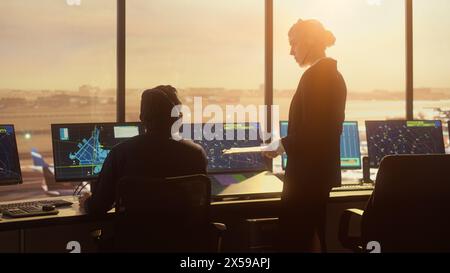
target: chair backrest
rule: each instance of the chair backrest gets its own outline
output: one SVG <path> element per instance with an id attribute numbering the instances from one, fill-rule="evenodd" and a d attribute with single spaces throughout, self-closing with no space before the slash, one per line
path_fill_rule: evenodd
<path id="1" fill-rule="evenodd" d="M 385 157 L 382 161 L 377 176 L 374 190 L 365 210 L 362 221 L 362 236 L 364 246 L 370 241 L 376 241 L 380 243 L 382 252 L 423 252 L 450 251 L 450 155 L 394 155 Z"/>
<path id="2" fill-rule="evenodd" d="M 191 252 L 206 251 L 210 244 L 208 235 L 210 198 L 210 179 L 204 175 L 192 175 L 179 177 L 163 178 L 124 177 L 120 181 L 117 188 L 115 229 L 114 234 L 114 247 L 116 251 L 131 252 Z"/>

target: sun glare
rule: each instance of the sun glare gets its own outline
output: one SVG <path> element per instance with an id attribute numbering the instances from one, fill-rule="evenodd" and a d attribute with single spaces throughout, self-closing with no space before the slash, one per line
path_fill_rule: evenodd
<path id="1" fill-rule="evenodd" d="M 367 0 L 368 5 L 373 6 L 380 6 L 382 4 L 382 0 Z"/>

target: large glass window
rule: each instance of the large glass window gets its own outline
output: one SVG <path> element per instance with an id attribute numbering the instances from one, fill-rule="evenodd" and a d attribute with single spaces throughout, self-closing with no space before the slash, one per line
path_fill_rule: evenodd
<path id="1" fill-rule="evenodd" d="M 338 61 L 338 68 L 345 78 L 348 91 L 346 110 L 346 119 L 359 121 L 360 131 L 364 132 L 364 120 L 401 118 L 405 118 L 405 8 L 403 0 L 376 1 L 360 0 L 346 0 L 342 1 L 328 0 L 308 0 L 304 1 L 284 0 L 274 2 L 274 103 L 280 105 L 280 119 L 287 120 L 290 102 L 303 72 L 296 63 L 293 57 L 289 55 L 290 51 L 288 36 L 289 29 L 299 18 L 306 19 L 317 19 L 336 36 L 336 44 L 327 50 L 328 55 Z M 366 134 L 360 134 L 364 143 Z"/>
<path id="2" fill-rule="evenodd" d="M 233 1 L 185 0 L 157 1 L 136 0 L 127 2 L 127 98 L 126 112 L 127 120 L 138 121 L 140 96 L 143 90 L 160 85 L 172 85 L 177 88 L 184 104 L 193 109 L 194 97 L 201 97 L 203 107 L 213 104 L 219 105 L 225 112 L 227 105 L 259 105 L 264 103 L 264 2 L 259 0 Z M 203 117 L 202 121 L 208 121 L 211 117 Z"/>
<path id="3" fill-rule="evenodd" d="M 41 0 L 37 1 L 19 0 L 2 0 L 0 4 L 0 76 L 0 124 L 14 124 L 16 128 L 18 146 L 25 183 L 34 183 L 39 184 L 42 177 L 35 174 L 31 167 L 32 163 L 30 154 L 31 148 L 36 148 L 48 162 L 52 163 L 50 123 L 96 122 L 115 121 L 115 103 L 116 67 L 115 62 L 116 26 L 116 1 L 106 0 L 74 1 L 58 0 Z"/>
<path id="4" fill-rule="evenodd" d="M 16 0 L 0 1 L 1 14 L 11 16 L 0 16 L 0 124 L 13 123 L 16 127 L 18 144 L 25 181 L 36 179 L 31 164 L 30 150 L 35 147 L 48 162 L 52 163 L 50 123 L 95 122 L 115 121 L 116 112 L 116 53 L 116 2 L 109 0 L 42 0 L 38 1 Z M 260 0 L 247 0 L 237 3 L 224 1 L 189 0 L 135 0 L 127 2 L 126 59 L 126 120 L 138 121 L 140 95 L 143 90 L 162 84 L 170 84 L 178 89 L 184 103 L 193 109 L 195 96 L 202 100 L 203 109 L 209 105 L 217 105 L 225 111 L 227 106 L 256 106 L 264 104 L 264 2 Z M 290 50 L 287 33 L 292 25 L 299 19 L 317 19 L 336 36 L 336 44 L 326 52 L 338 61 L 338 67 L 346 80 L 348 91 L 346 119 L 359 121 L 362 133 L 365 120 L 405 118 L 405 0 L 303 0 L 274 1 L 274 103 L 279 105 L 281 121 L 287 119 L 291 100 L 303 71 L 289 54 Z M 450 43 L 450 35 L 446 29 L 449 21 L 446 11 L 450 9 L 450 3 L 446 0 L 422 1 L 414 0 L 414 114 L 416 118 L 437 118 L 447 121 L 450 117 L 450 82 L 448 77 L 450 54 L 446 49 Z M 196 113 L 204 123 L 212 118 L 201 113 Z M 254 120 L 255 116 L 245 116 L 246 121 Z M 365 133 L 361 134 L 364 151 Z M 192 116 L 185 117 L 189 121 L 195 121 Z M 446 141 L 448 144 L 448 132 L 445 128 Z"/>
<path id="5" fill-rule="evenodd" d="M 450 45 L 450 33 L 448 29 L 450 25 L 450 19 L 448 15 L 450 8 L 450 1 L 442 0 L 436 0 L 432 1 L 413 1 L 414 21 L 414 109 L 415 118 L 435 119 L 439 119 L 443 120 L 446 126 L 446 121 L 450 119 L 450 52 L 448 49 Z M 448 147 L 448 131 L 445 125 L 444 131 L 446 143 Z"/>

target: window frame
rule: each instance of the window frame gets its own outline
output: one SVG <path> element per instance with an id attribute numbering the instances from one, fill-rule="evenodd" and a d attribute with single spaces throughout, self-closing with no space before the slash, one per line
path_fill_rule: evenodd
<path id="1" fill-rule="evenodd" d="M 125 122 L 126 112 L 126 58 L 126 0 L 117 0 L 117 61 L 117 95 L 116 93 L 117 122 Z M 405 115 L 406 119 L 410 120 L 414 119 L 414 97 L 413 74 L 413 0 L 405 0 L 405 33 L 406 45 L 405 52 L 406 56 L 405 61 L 406 86 L 405 91 Z M 265 0 L 265 52 L 264 61 L 265 65 L 264 94 L 264 104 L 269 106 L 273 104 L 273 0 Z M 272 119 L 271 107 L 266 108 L 268 132 L 272 131 L 271 125 Z"/>

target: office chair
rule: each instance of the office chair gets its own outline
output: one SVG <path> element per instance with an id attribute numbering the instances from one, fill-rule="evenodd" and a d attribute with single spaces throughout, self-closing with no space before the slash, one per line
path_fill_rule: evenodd
<path id="1" fill-rule="evenodd" d="M 341 217 L 339 233 L 340 241 L 344 247 L 357 252 L 373 250 L 370 246 L 378 244 L 381 252 L 450 252 L 450 155 L 394 155 L 385 157 L 382 161 L 376 179 L 375 187 L 364 211 L 353 209 L 346 210 Z M 349 236 L 349 230 L 350 218 L 357 217 L 361 222 L 361 236 Z"/>
<path id="2" fill-rule="evenodd" d="M 220 251 L 222 235 L 226 228 L 224 224 L 216 223 L 210 223 L 209 213 L 210 203 L 210 179 L 204 175 L 192 175 L 179 177 L 163 178 L 124 177 L 119 182 L 117 189 L 116 208 L 113 239 L 109 250 L 116 252 L 205 252 Z"/>

